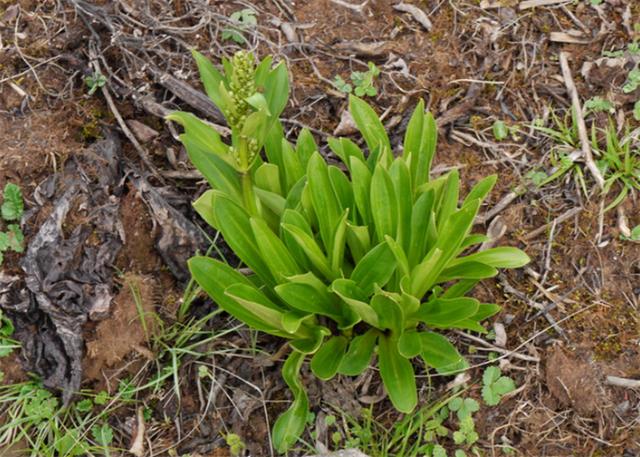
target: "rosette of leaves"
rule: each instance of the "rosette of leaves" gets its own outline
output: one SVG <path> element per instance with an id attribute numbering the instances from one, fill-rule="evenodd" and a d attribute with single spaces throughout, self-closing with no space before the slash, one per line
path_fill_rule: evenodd
<path id="1" fill-rule="evenodd" d="M 464 296 L 481 280 L 495 276 L 500 268 L 517 268 L 530 260 L 521 250 L 505 246 L 474 253 L 473 249 L 488 238 L 471 232 L 475 215 L 497 179 L 494 175 L 479 181 L 463 199 L 460 195 L 460 179 L 457 170 L 432 180 L 429 173 L 436 148 L 437 127 L 420 101 L 408 124 L 401 156 L 394 158 L 388 135 L 372 107 L 353 95 L 348 106 L 366 144 L 366 152 L 349 138 L 329 138 L 329 147 L 342 162 L 341 166 L 327 164 L 308 130 L 302 130 L 294 146 L 285 138 L 278 117 L 288 101 L 287 69 L 281 64 L 272 69 L 269 57 L 250 70 L 253 77 L 252 94 L 246 94 L 243 129 L 234 128 L 239 103 L 228 94 L 238 70 L 228 61 L 223 62 L 224 74 L 195 52 L 205 90 L 232 125 L 231 144 L 224 143 L 216 131 L 205 122 L 185 112 L 169 115 L 186 129 L 181 138 L 194 165 L 201 171 L 212 187 L 193 204 L 201 216 L 219 232 L 252 274 L 244 275 L 223 262 L 201 255 L 189 260 L 190 272 L 203 290 L 224 310 L 254 329 L 289 340 L 291 351 L 281 372 L 294 397 L 291 406 L 274 422 L 273 443 L 280 453 L 289 449 L 303 432 L 309 404 L 299 373 L 307 359 L 315 376 L 325 381 L 337 375 L 355 376 L 366 370 L 377 353 L 377 365 L 391 402 L 401 412 L 411 412 L 417 404 L 416 384 L 412 359 L 417 358 L 440 373 L 453 373 L 467 367 L 465 360 L 442 332 L 453 328 L 484 332 L 481 322 L 499 311 L 499 306 Z M 243 157 L 242 144 L 250 140 L 265 154 L 254 154 L 249 162 Z"/>

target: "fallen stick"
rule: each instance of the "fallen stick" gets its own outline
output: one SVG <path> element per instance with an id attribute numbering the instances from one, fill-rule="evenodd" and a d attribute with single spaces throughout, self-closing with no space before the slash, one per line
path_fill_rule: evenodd
<path id="1" fill-rule="evenodd" d="M 590 143 L 579 97 L 571 72 L 568 61 L 568 56 L 566 52 L 560 52 L 560 64 L 567 91 L 571 98 L 572 104 L 575 114 L 581 146 L 585 162 L 589 170 L 593 176 L 601 190 L 604 186 L 604 179 L 593 158 L 591 150 Z"/>
<path id="2" fill-rule="evenodd" d="M 640 388 L 640 380 L 631 379 L 618 377 L 614 376 L 607 376 L 606 380 L 607 384 L 615 386 L 635 389 L 636 388 Z"/>
<path id="3" fill-rule="evenodd" d="M 532 231 L 523 237 L 525 241 L 536 237 L 547 230 L 549 227 L 555 223 L 556 225 L 561 223 L 571 218 L 581 212 L 583 210 L 582 206 L 570 209 L 550 222 Z"/>
<path id="4" fill-rule="evenodd" d="M 518 6 L 519 10 L 523 10 L 537 7 L 554 5 L 564 3 L 569 3 L 569 0 L 527 0 L 521 2 Z"/>

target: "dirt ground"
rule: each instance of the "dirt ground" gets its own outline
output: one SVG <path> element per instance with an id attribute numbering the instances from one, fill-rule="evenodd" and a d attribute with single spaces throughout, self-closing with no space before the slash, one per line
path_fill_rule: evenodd
<path id="1" fill-rule="evenodd" d="M 148 375 L 161 354 L 153 352 L 149 336 L 174 322 L 185 283 L 158 245 L 164 229 L 142 188 L 131 180 L 141 169 L 152 187 L 191 224 L 204 227 L 187 204 L 207 188 L 193 171 L 170 126 L 160 118 L 167 110 L 182 108 L 221 123 L 218 113 L 185 92 L 184 86 L 201 89 L 188 49 L 197 48 L 218 63 L 241 46 L 218 38 L 231 13 L 248 6 L 257 12 L 258 27 L 244 33 L 258 56 L 269 54 L 289 64 L 293 91 L 283 124 L 294 133 L 309 125 L 320 144 L 336 129 L 348 101 L 330 82 L 337 74 L 347 79 L 352 70 L 365 71 L 370 60 L 381 69 L 377 96 L 369 100 L 383 117 L 394 146 L 400 143 L 413 106 L 421 97 L 439 121 L 440 135 L 435 171 L 458 167 L 465 187 L 493 172 L 501 176 L 488 202 L 483 229 L 497 218 L 507 227 L 499 243 L 521 247 L 534 261 L 524 270 L 507 273 L 477 287 L 473 294 L 505 307 L 497 319 L 507 330 L 506 350 L 515 351 L 500 364 L 519 386 L 517 393 L 477 423 L 486 455 L 500 455 L 499 444 L 508 443 L 522 456 L 640 456 L 640 391 L 607 384 L 607 376 L 640 379 L 640 244 L 620 239 L 622 220 L 630 227 L 640 224 L 638 195 L 601 217 L 601 198 L 596 189 L 585 196 L 575 181 L 564 177 L 540 189 L 524 180 L 530 170 L 550 171 L 553 142 L 529 127 L 536 118 L 549 122 L 550 111 L 564 117 L 571 104 L 557 57 L 565 51 L 581 100 L 601 96 L 615 102 L 614 123 L 639 128 L 631 113 L 640 92 L 624 93 L 625 76 L 638 62 L 636 55 L 611 65 L 603 61 L 603 51 L 621 50 L 640 38 L 640 4 L 634 0 L 576 1 L 523 10 L 515 0 L 412 1 L 426 13 L 432 25 L 428 31 L 411 14 L 398 11 L 392 0 L 368 0 L 360 6 L 331 1 L 107 1 L 0 0 L 0 188 L 10 181 L 20 185 L 26 200 L 26 244 L 52 212 L 52 204 L 40 203 L 34 194 L 43 181 L 80 157 L 112 131 L 120 138 L 123 169 L 117 189 L 118 219 L 125 237 L 111 272 L 112 306 L 100 317 L 83 323 L 82 388 L 113 390 L 120 379 Z M 180 399 L 168 388 L 138 399 L 153 410 L 149 433 L 157 453 L 173 447 L 179 455 L 228 455 L 222 434 L 232 432 L 241 436 L 252 456 L 268 455 L 268 429 L 287 399 L 277 360 L 281 342 L 240 329 L 204 346 L 220 354 L 211 363 L 220 369 L 212 407 L 204 407 L 198 372 L 188 358 L 180 366 Z M 336 380 L 323 385 L 307 378 L 313 411 L 327 410 L 328 404 L 355 413 L 380 392 L 378 379 Z M 18 381 L 35 369 L 26 355 L 0 359 L 5 384 Z M 517 136 L 498 143 L 491 132 L 496 119 L 520 128 Z M 99 68 L 108 79 L 104 89 L 89 96 L 83 79 Z M 19 255 L 9 255 L 2 266 L 5 274 L 22 276 Z M 134 407 L 123 407 L 112 422 L 126 432 Z M 86 223 L 81 210 L 67 216 L 65 234 Z M 207 323 L 213 332 L 236 325 L 222 314 Z M 214 305 L 199 299 L 192 313 L 203 317 Z M 477 352 L 477 342 L 460 337 L 458 343 L 463 352 Z M 385 414 L 390 405 L 380 398 L 375 409 L 393 422 L 398 416 Z M 256 358 L 227 355 L 257 347 L 262 351 Z M 20 332 L 39 332 L 37 319 Z M 608 116 L 590 116 L 602 128 Z M 490 208 L 507 201 L 497 215 Z M 585 172 L 589 189 L 595 189 L 591 176 Z M 472 377 L 480 377 L 480 367 L 471 370 Z"/>

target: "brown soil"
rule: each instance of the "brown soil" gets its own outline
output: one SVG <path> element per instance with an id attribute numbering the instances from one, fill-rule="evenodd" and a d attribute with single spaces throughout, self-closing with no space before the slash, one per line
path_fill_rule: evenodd
<path id="1" fill-rule="evenodd" d="M 146 345 L 155 334 L 157 327 L 157 318 L 154 304 L 155 288 L 159 286 L 153 277 L 128 274 L 122 278 L 122 288 L 119 294 L 114 299 L 110 316 L 96 325 L 94 329 L 87 332 L 86 353 L 84 364 L 84 370 L 85 378 L 89 381 L 100 381 L 98 386 L 115 386 L 118 378 L 133 374 L 139 369 L 139 363 L 127 364 L 127 356 L 132 352 L 152 359 L 153 355 Z M 112 376 L 116 376 L 116 383 L 113 382 Z M 121 370 L 124 365 L 125 369 Z"/>

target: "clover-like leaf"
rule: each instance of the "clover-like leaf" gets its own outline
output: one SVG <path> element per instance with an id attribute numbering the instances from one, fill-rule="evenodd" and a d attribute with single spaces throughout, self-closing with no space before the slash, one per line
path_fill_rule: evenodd
<path id="1" fill-rule="evenodd" d="M 506 376 L 501 376 L 501 371 L 499 367 L 495 366 L 491 366 L 486 369 L 483 375 L 483 380 L 482 397 L 486 404 L 490 406 L 497 406 L 504 395 L 515 390 L 516 387 L 514 381 L 510 378 Z"/>

